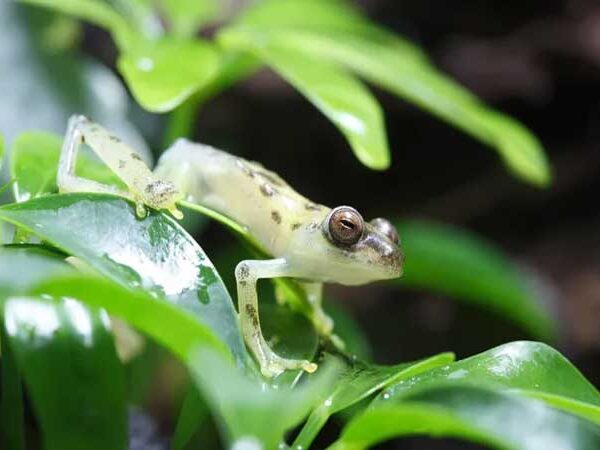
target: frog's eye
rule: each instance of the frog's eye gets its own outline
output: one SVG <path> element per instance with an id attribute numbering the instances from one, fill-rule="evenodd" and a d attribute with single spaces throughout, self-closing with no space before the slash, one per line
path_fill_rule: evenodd
<path id="1" fill-rule="evenodd" d="M 394 243 L 397 245 L 400 243 L 400 238 L 398 233 L 396 229 L 387 219 L 381 218 L 376 218 L 370 221 L 371 226 L 372 225 Z"/>
<path id="2" fill-rule="evenodd" d="M 361 215 L 353 208 L 346 206 L 341 206 L 332 210 L 329 216 L 328 225 L 328 233 L 334 243 L 344 245 L 352 245 L 358 242 L 363 235 L 364 225 L 364 221 Z"/>

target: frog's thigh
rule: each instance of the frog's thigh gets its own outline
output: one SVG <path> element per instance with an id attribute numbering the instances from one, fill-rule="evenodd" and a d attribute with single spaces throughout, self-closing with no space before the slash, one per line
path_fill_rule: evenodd
<path id="1" fill-rule="evenodd" d="M 89 123 L 88 119 L 80 115 L 76 115 L 69 118 L 68 127 L 60 156 L 57 177 L 57 184 L 60 192 L 88 192 L 107 193 L 130 197 L 128 193 L 123 192 L 112 186 L 105 185 L 98 182 L 77 176 L 75 172 L 77 156 L 80 145 L 84 142 L 85 136 L 85 124 Z"/>
<path id="2" fill-rule="evenodd" d="M 285 370 L 294 369 L 303 369 L 309 372 L 316 370 L 316 365 L 306 360 L 294 360 L 282 358 L 273 352 L 262 335 L 259 318 L 256 284 L 257 280 L 263 278 L 271 278 L 287 276 L 293 276 L 285 259 L 280 258 L 269 260 L 247 260 L 239 263 L 235 272 L 237 281 L 240 322 L 245 341 L 259 362 L 263 375 L 271 377 L 276 376 Z"/>

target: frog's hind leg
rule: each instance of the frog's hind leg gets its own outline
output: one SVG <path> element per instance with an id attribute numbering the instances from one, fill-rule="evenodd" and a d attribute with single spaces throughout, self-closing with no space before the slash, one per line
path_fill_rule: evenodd
<path id="1" fill-rule="evenodd" d="M 69 119 L 68 126 L 59 161 L 57 176 L 57 184 L 60 192 L 84 192 L 107 193 L 119 195 L 132 199 L 131 195 L 113 186 L 106 185 L 92 180 L 80 177 L 76 175 L 76 166 L 77 156 L 80 145 L 86 142 L 85 133 L 86 126 L 91 122 L 85 117 L 77 114 Z"/>
<path id="2" fill-rule="evenodd" d="M 246 342 L 252 352 L 259 362 L 261 371 L 264 376 L 273 377 L 281 374 L 284 370 L 303 369 L 308 372 L 313 372 L 317 369 L 317 365 L 307 360 L 298 360 L 286 359 L 276 354 L 270 347 L 264 338 L 260 326 L 256 288 L 257 279 L 291 276 L 288 265 L 283 258 L 269 260 L 247 260 L 239 263 L 235 272 L 238 290 L 238 303 L 241 328 Z"/>
<path id="3" fill-rule="evenodd" d="M 342 339 L 337 335 L 332 333 L 334 324 L 332 319 L 324 310 L 322 304 L 323 283 L 317 282 L 299 281 L 299 284 L 303 287 L 307 297 L 307 299 L 311 307 L 311 311 L 310 318 L 318 333 L 323 337 L 329 340 L 334 346 L 340 350 L 345 350 L 345 345 Z"/>

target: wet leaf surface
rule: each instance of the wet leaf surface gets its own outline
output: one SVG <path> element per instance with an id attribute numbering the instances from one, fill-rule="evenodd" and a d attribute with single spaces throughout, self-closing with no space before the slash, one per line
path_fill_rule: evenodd
<path id="1" fill-rule="evenodd" d="M 151 212 L 147 218 L 141 220 L 136 217 L 131 204 L 119 198 L 92 194 L 47 195 L 24 203 L 7 205 L 0 208 L 0 218 L 23 228 L 69 254 L 78 257 L 98 272 L 127 287 L 143 289 L 156 297 L 164 298 L 194 315 L 199 320 L 213 330 L 229 347 L 240 363 L 246 365 L 250 361 L 242 340 L 235 311 L 230 297 L 210 261 L 194 240 L 171 218 L 159 213 Z"/>
<path id="2" fill-rule="evenodd" d="M 546 406 L 543 402 L 504 391 L 459 385 L 440 385 L 426 389 L 416 390 L 399 401 L 392 399 L 355 417 L 344 429 L 340 438 L 328 449 L 333 450 L 360 450 L 397 437 L 420 435 L 436 437 L 455 437 L 503 449 L 519 450 L 587 450 L 600 447 L 600 428 L 587 421 Z"/>
<path id="3" fill-rule="evenodd" d="M 420 361 L 388 366 L 369 364 L 359 361 L 346 360 L 344 369 L 333 390 L 326 395 L 312 413 L 294 443 L 292 447 L 308 448 L 320 430 L 331 415 L 344 409 L 364 399 L 387 386 L 399 380 L 409 378 L 421 372 L 426 372 L 432 368 L 450 363 L 454 360 L 454 354 L 444 353 Z M 337 359 L 330 354 L 329 358 Z"/>

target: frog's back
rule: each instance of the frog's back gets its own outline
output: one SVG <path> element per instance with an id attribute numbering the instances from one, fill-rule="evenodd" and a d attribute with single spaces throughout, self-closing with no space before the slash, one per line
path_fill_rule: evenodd
<path id="1" fill-rule="evenodd" d="M 163 154 L 156 168 L 157 175 L 175 183 L 182 192 L 187 200 L 195 202 L 216 210 L 249 228 L 250 232 L 273 254 L 277 254 L 280 246 L 284 244 L 287 235 L 314 217 L 326 214 L 326 207 L 314 203 L 299 194 L 275 173 L 268 170 L 258 163 L 248 161 L 212 147 L 180 139 L 168 150 Z"/>

